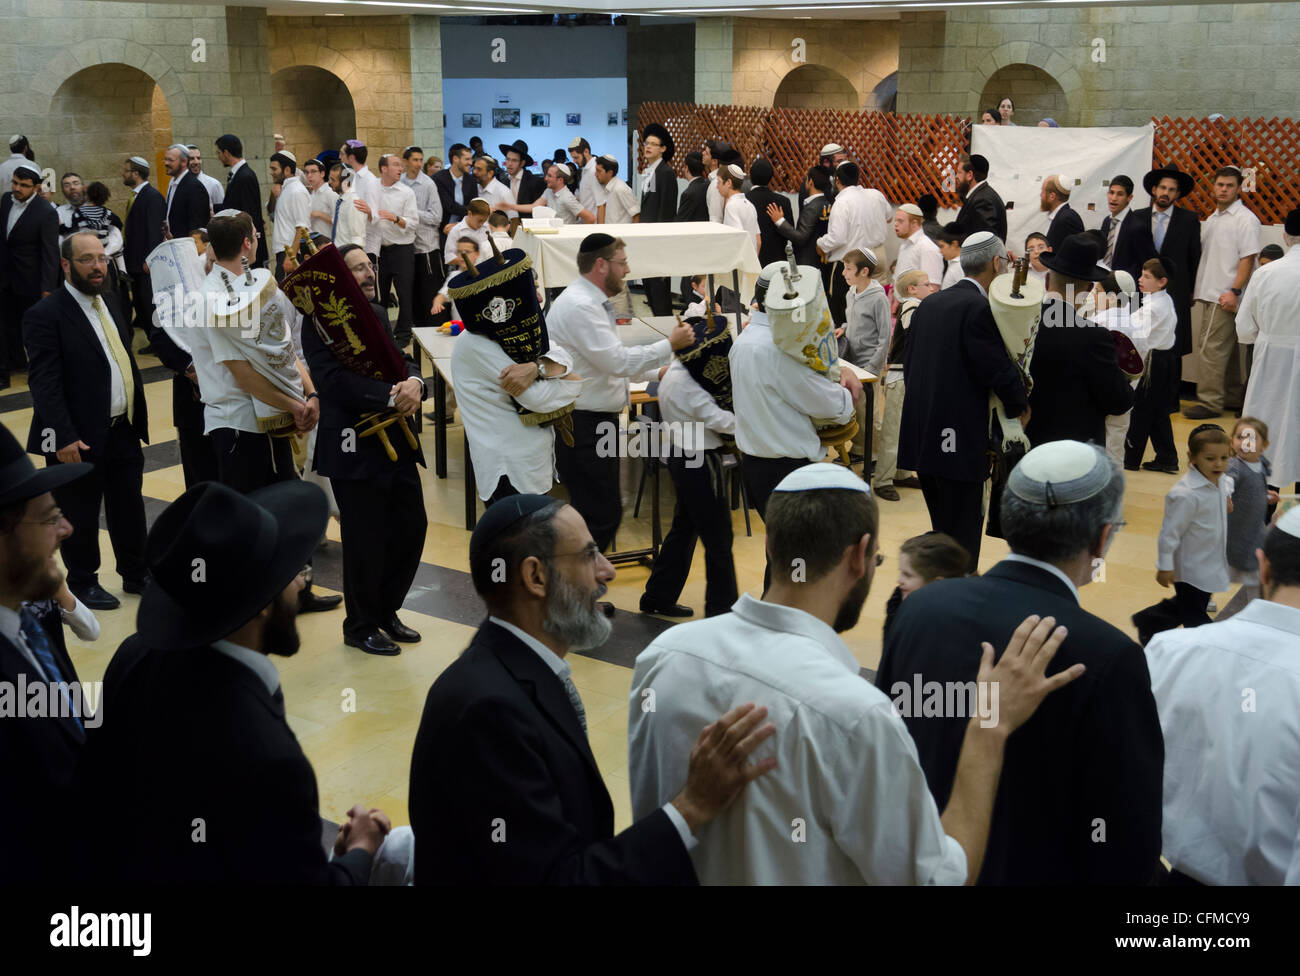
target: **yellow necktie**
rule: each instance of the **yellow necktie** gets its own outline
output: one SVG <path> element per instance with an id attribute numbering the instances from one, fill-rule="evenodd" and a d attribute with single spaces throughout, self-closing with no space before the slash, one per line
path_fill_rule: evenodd
<path id="1" fill-rule="evenodd" d="M 130 211 L 136 197 L 136 193 L 132 193 L 128 195 L 126 208 L 125 215 L 129 216 Z"/>
<path id="2" fill-rule="evenodd" d="M 130 361 L 122 342 L 115 323 L 107 311 L 100 296 L 94 296 L 93 305 L 98 315 L 101 327 L 106 339 L 109 350 L 121 373 L 126 402 L 126 415 L 129 422 L 133 421 L 134 385 Z"/>

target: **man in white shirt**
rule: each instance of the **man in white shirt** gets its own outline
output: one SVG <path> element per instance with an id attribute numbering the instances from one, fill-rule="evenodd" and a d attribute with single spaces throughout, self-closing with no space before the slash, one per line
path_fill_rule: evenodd
<path id="1" fill-rule="evenodd" d="M 1300 627 L 1300 509 L 1292 508 L 1272 527 L 1257 554 L 1262 595 L 1228 620 L 1158 633 L 1146 647 L 1152 687 L 1167 747 L 1164 766 L 1162 852 L 1173 868 L 1175 880 L 1217 885 L 1300 885 L 1300 779 L 1278 773 L 1300 765 Z"/>
<path id="2" fill-rule="evenodd" d="M 217 180 L 204 172 L 203 173 L 201 151 L 196 145 L 187 145 L 189 156 L 188 168 L 190 172 L 197 177 L 206 190 L 209 196 L 211 213 L 215 213 L 222 209 L 224 198 L 224 186 Z"/>
<path id="3" fill-rule="evenodd" d="M 534 204 L 519 204 L 511 201 L 494 203 L 491 208 L 507 212 L 513 211 L 523 214 L 532 214 L 537 207 L 548 207 L 567 224 L 593 224 L 597 221 L 595 213 L 583 207 L 567 185 L 573 170 L 566 164 L 551 163 L 545 173 L 546 192 Z"/>
<path id="4" fill-rule="evenodd" d="M 310 229 L 314 237 L 318 235 L 329 241 L 333 241 L 334 221 L 339 196 L 330 186 L 326 178 L 324 166 L 319 159 L 314 158 L 307 161 L 303 167 L 303 178 L 309 193 L 310 215 Z"/>
<path id="5" fill-rule="evenodd" d="M 574 372 L 584 379 L 573 416 L 573 445 L 556 443 L 556 460 L 560 477 L 569 492 L 572 505 L 584 519 L 601 552 L 608 548 L 620 523 L 622 510 L 619 482 L 618 415 L 628 406 L 629 380 L 656 380 L 658 369 L 670 362 L 673 350 L 685 348 L 695 340 L 692 328 L 679 323 L 668 337 L 647 346 L 625 346 L 618 335 L 610 297 L 617 295 L 630 271 L 623 241 L 602 232 L 588 235 L 580 245 L 577 262 L 579 277 L 554 301 L 546 315 L 550 337 L 572 356 Z"/>
<path id="6" fill-rule="evenodd" d="M 1197 402 L 1184 410 L 1184 417 L 1200 420 L 1219 417 L 1224 409 L 1234 410 L 1241 406 L 1245 374 L 1237 345 L 1235 322 L 1239 300 L 1250 278 L 1260 247 L 1261 223 L 1240 199 L 1242 171 L 1229 165 L 1216 171 L 1213 186 L 1216 210 L 1202 222 L 1201 258 L 1193 293 L 1192 319 L 1194 350 L 1184 361 L 1184 377 L 1197 383 Z"/>
<path id="7" fill-rule="evenodd" d="M 843 255 L 851 250 L 869 250 L 881 254 L 893 211 L 880 191 L 859 186 L 860 170 L 856 163 L 847 160 L 836 167 L 835 178 L 837 191 L 830 215 L 827 233 L 817 241 L 817 247 L 831 267 L 827 298 L 834 324 L 840 328 L 845 322 L 846 296 L 842 263 Z M 872 276 L 884 280 L 888 272 L 883 260 Z"/>
<path id="8" fill-rule="evenodd" d="M 273 154 L 268 164 L 273 182 L 281 187 L 273 219 L 272 244 L 271 248 L 275 262 L 274 269 L 277 282 L 283 279 L 286 250 L 292 245 L 298 228 L 309 229 L 311 221 L 311 204 L 310 193 L 296 175 L 297 165 L 296 158 L 287 150 Z"/>
<path id="9" fill-rule="evenodd" d="M 595 213 L 601 201 L 600 185 L 596 177 L 596 162 L 589 143 L 585 138 L 578 137 L 571 141 L 568 148 L 576 176 L 575 195 L 583 208 Z"/>
<path id="10" fill-rule="evenodd" d="M 355 172 L 349 167 L 341 165 L 339 173 L 340 194 L 334 209 L 334 221 L 332 227 L 332 239 L 338 249 L 354 244 L 364 248 L 368 223 L 367 217 L 356 205 L 358 198 L 355 189 Z"/>
<path id="11" fill-rule="evenodd" d="M 433 179 L 423 172 L 424 155 L 420 146 L 409 146 L 402 152 L 406 167 L 400 181 L 414 192 L 418 215 L 414 253 L 415 275 L 413 293 L 414 323 L 419 326 L 430 326 L 434 324 L 430 314 L 430 307 L 444 277 L 441 265 L 439 243 L 442 212 L 439 193 Z"/>
<path id="12" fill-rule="evenodd" d="M 30 147 L 27 137 L 19 134 L 9 137 L 10 156 L 0 163 L 0 190 L 6 192 L 12 178 L 14 169 L 21 165 L 33 166 L 39 174 L 41 168 L 26 156 L 26 152 Z"/>
<path id="13" fill-rule="evenodd" d="M 341 151 L 341 158 L 355 173 L 353 188 L 357 196 L 355 208 L 366 216 L 367 223 L 364 247 L 373 265 L 377 267 L 382 234 L 381 221 L 378 216 L 381 185 L 378 178 L 367 166 L 368 146 L 354 139 L 346 142 Z"/>
<path id="14" fill-rule="evenodd" d="M 944 271 L 938 290 L 945 290 L 963 279 L 964 275 L 960 262 L 960 255 L 962 238 L 955 221 L 944 226 L 937 234 L 936 243 L 944 260 Z M 1043 279 L 1045 285 L 1045 272 L 1043 272 Z"/>
<path id="15" fill-rule="evenodd" d="M 739 161 L 740 156 L 728 141 L 706 140 L 702 152 L 702 161 L 706 169 L 709 185 L 705 195 L 710 220 L 719 223 L 723 222 L 724 203 L 718 188 L 717 179 L 720 167 Z"/>
<path id="16" fill-rule="evenodd" d="M 898 209 L 893 220 L 894 233 L 901 241 L 894 269 L 893 281 L 897 281 L 903 274 L 913 270 L 923 270 L 931 282 L 941 282 L 944 275 L 944 257 L 939 248 L 924 232 L 922 226 L 923 216 L 919 206 L 907 202 Z M 892 304 L 896 309 L 898 297 L 895 293 Z"/>
<path id="17" fill-rule="evenodd" d="M 744 171 L 736 164 L 730 164 L 719 170 L 716 184 L 724 202 L 723 225 L 740 229 L 746 232 L 754 243 L 756 253 L 761 250 L 761 240 L 756 209 L 742 191 L 745 175 Z"/>
<path id="18" fill-rule="evenodd" d="M 487 155 L 480 155 L 474 159 L 471 171 L 478 186 L 478 195 L 494 206 L 498 203 L 510 204 L 515 202 L 508 185 L 497 178 L 498 166 L 494 158 Z"/>
<path id="19" fill-rule="evenodd" d="M 620 224 L 639 222 L 640 202 L 627 183 L 617 176 L 619 168 L 618 160 L 612 155 L 606 154 L 594 160 L 595 179 L 599 186 L 600 191 L 598 199 L 597 223 Z"/>
<path id="20" fill-rule="evenodd" d="M 998 688 L 999 715 L 991 720 L 973 715 L 966 724 L 954 791 L 941 816 L 932 796 L 910 735 L 887 695 L 859 677 L 859 662 L 838 635 L 855 626 L 875 573 L 879 545 L 878 512 L 867 485 L 840 465 L 810 464 L 784 478 L 770 498 L 767 544 L 773 566 L 807 568 L 776 572 L 761 601 L 742 595 L 730 614 L 669 629 L 636 658 L 627 723 L 633 816 L 655 809 L 680 781 L 682 748 L 701 721 L 732 702 L 761 701 L 778 733 L 754 755 L 775 760 L 775 769 L 700 832 L 691 858 L 703 884 L 961 884 L 979 877 L 1008 735 L 1033 714 L 1042 698 L 1083 674 L 1082 664 L 1045 679 L 1043 672 L 1065 634 L 1051 618 L 1025 620 L 994 668 L 992 646 L 984 643 L 978 679 Z"/>
<path id="21" fill-rule="evenodd" d="M 380 303 L 390 309 L 395 299 L 398 306 L 398 317 L 393 327 L 394 341 L 400 350 L 405 350 L 410 342 L 414 318 L 413 314 L 415 269 L 415 245 L 419 214 L 413 190 L 400 181 L 405 162 L 397 154 L 386 154 L 379 159 L 381 188 L 378 200 L 381 235 L 378 283 Z"/>

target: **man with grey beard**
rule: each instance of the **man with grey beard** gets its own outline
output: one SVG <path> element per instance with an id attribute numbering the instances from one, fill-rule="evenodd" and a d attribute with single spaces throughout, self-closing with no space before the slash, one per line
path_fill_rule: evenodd
<path id="1" fill-rule="evenodd" d="M 518 494 L 497 501 L 477 524 L 470 542 L 471 576 L 489 614 L 466 651 L 442 673 L 430 690 L 414 747 L 409 794 L 411 822 L 417 837 L 417 884 L 682 884 L 696 881 L 689 855 L 699 829 L 722 813 L 748 783 L 772 769 L 776 761 L 748 762 L 749 754 L 774 732 L 763 707 L 742 704 L 702 729 L 690 752 L 683 789 L 615 836 L 613 807 L 588 741 L 586 713 L 570 674 L 569 652 L 596 648 L 608 638 L 613 625 L 596 604 L 615 574 L 575 508 L 544 495 Z"/>

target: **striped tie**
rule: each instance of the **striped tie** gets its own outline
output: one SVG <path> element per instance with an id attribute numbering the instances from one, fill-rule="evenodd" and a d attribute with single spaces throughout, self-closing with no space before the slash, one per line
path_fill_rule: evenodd
<path id="1" fill-rule="evenodd" d="M 1110 221 L 1105 259 L 1107 264 L 1113 266 L 1114 255 L 1119 225 L 1119 221 L 1112 218 Z"/>
<path id="2" fill-rule="evenodd" d="M 39 662 L 50 684 L 66 684 L 65 679 L 57 665 L 48 635 L 30 607 L 23 605 L 20 611 L 20 632 L 28 647 Z M 60 690 L 67 706 L 68 714 L 82 727 L 82 722 L 76 711 L 75 705 L 66 687 Z"/>

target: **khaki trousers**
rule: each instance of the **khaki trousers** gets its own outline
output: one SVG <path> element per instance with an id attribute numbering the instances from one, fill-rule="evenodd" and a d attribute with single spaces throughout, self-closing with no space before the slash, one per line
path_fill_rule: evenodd
<path id="1" fill-rule="evenodd" d="M 902 371 L 887 371 L 882 383 L 878 385 L 878 394 L 883 393 L 884 400 L 879 453 L 874 483 L 876 487 L 892 485 L 896 479 L 909 477 L 912 472 L 900 472 L 897 468 L 897 454 L 905 387 Z"/>
<path id="2" fill-rule="evenodd" d="M 1214 411 L 1223 411 L 1226 402 L 1239 406 L 1243 401 L 1245 375 L 1235 331 L 1235 312 L 1227 310 L 1217 304 L 1198 299 L 1193 302 L 1192 313 L 1193 351 L 1184 358 L 1184 376 L 1195 380 L 1197 387 L 1197 398 L 1200 403 Z M 1189 364 L 1191 376 L 1187 377 Z"/>

